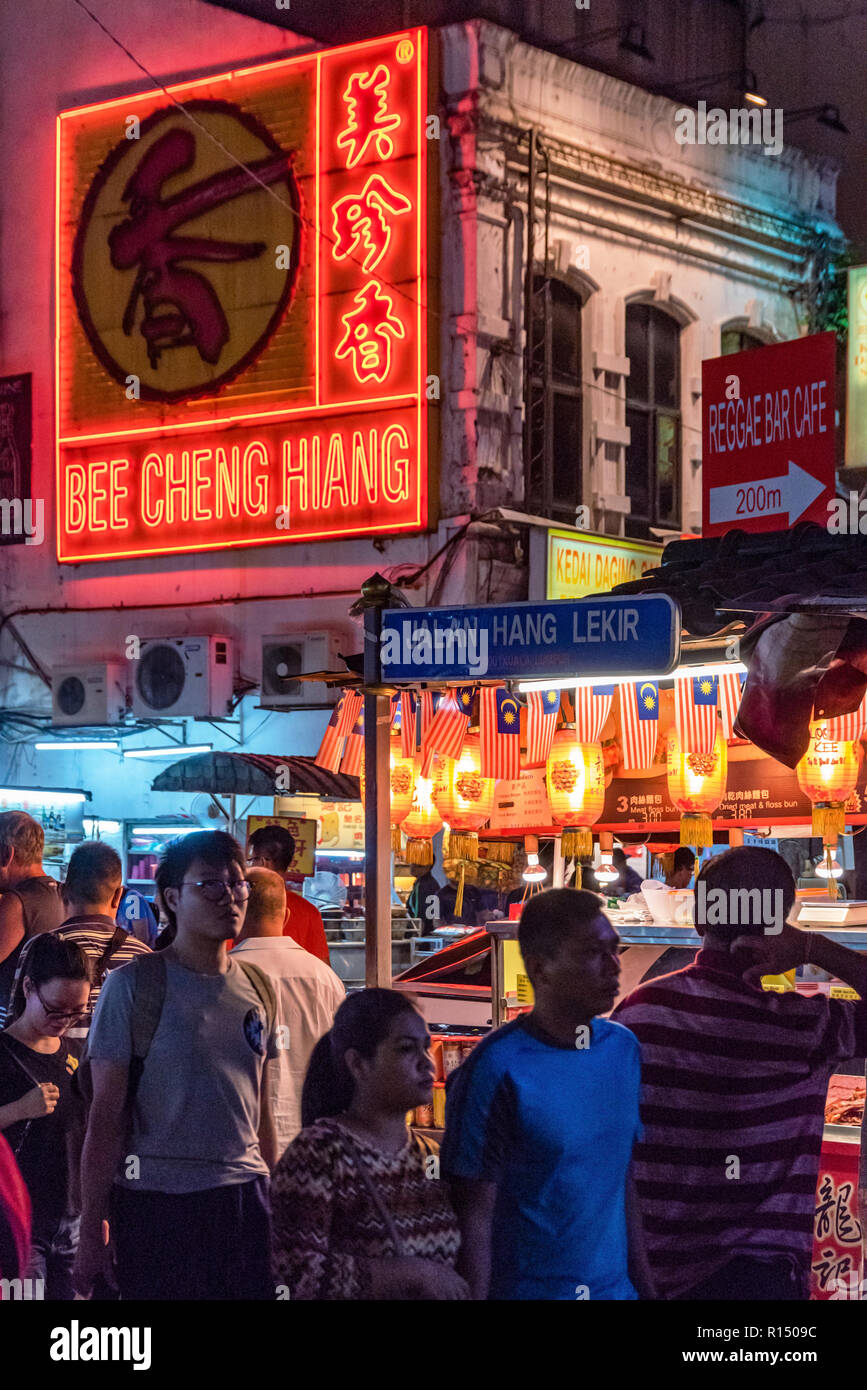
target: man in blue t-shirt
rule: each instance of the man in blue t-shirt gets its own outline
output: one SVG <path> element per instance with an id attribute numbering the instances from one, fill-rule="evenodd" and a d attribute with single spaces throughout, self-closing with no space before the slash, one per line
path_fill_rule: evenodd
<path id="1" fill-rule="evenodd" d="M 442 1168 L 450 1182 L 462 1228 L 462 1272 L 476 1299 L 545 1300 L 634 1300 L 637 1296 L 654 1297 L 629 1176 L 633 1144 L 640 1136 L 639 1106 L 640 1058 L 638 1040 L 625 1028 L 595 1015 L 610 1010 L 618 994 L 619 939 L 593 893 L 559 888 L 532 897 L 523 909 L 517 937 L 535 996 L 534 1010 L 491 1033 L 449 1080 Z"/>

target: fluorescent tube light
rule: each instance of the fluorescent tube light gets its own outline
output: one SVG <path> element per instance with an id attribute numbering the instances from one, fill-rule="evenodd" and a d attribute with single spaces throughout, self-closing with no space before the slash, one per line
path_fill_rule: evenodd
<path id="1" fill-rule="evenodd" d="M 611 675 L 602 674 L 590 677 L 576 677 L 520 682 L 517 687 L 521 693 L 558 689 L 584 688 L 592 686 L 638 682 L 656 682 L 674 679 L 679 676 L 704 674 L 717 675 L 728 673 L 746 674 L 747 668 L 742 662 L 718 662 L 710 663 L 681 664 L 668 673 L 642 674 L 625 674 Z"/>
<path id="2" fill-rule="evenodd" d="M 34 745 L 37 751 L 78 751 L 104 749 L 110 751 L 116 751 L 119 747 L 119 742 L 110 740 L 75 740 L 69 739 L 38 742 Z"/>
<path id="3" fill-rule="evenodd" d="M 197 745 L 167 745 L 156 747 L 124 748 L 123 753 L 123 758 L 146 758 L 150 757 L 171 758 L 213 751 L 213 745 L 209 743 Z"/>

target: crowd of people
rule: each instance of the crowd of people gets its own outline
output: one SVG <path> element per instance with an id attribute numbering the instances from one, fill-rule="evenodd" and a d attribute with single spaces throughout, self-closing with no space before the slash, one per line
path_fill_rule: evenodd
<path id="1" fill-rule="evenodd" d="M 169 937 L 157 951 L 118 935 L 114 915 L 122 889 L 119 857 L 97 841 L 75 848 L 62 890 L 29 889 L 35 913 L 0 906 L 0 949 L 13 956 L 10 1006 L 0 1043 L 0 1275 L 42 1278 L 48 1299 L 350 1300 L 805 1299 L 827 1079 L 838 1063 L 867 1053 L 867 963 L 860 954 L 787 924 L 770 935 L 758 918 L 697 923 L 703 946 L 689 967 L 641 985 L 619 1003 L 619 939 L 595 893 L 567 888 L 541 892 L 525 903 L 517 930 L 521 952 L 534 992 L 533 1009 L 487 1035 L 449 1079 L 443 1147 L 407 1125 L 407 1113 L 430 1099 L 434 1075 L 429 1028 L 412 997 L 398 990 L 364 989 L 347 997 L 331 968 L 292 936 L 282 872 L 266 864 L 261 842 L 245 851 L 225 832 L 202 830 L 167 845 L 156 880 Z M 700 872 L 715 903 L 746 888 L 780 892 L 787 919 L 796 891 L 787 864 L 769 849 L 740 848 L 713 858 Z M 854 986 L 856 1001 L 762 992 L 759 979 L 809 961 Z M 22 813 L 0 814 L 0 888 L 12 865 L 41 864 L 38 826 Z M 52 891 L 63 908 L 48 921 Z"/>

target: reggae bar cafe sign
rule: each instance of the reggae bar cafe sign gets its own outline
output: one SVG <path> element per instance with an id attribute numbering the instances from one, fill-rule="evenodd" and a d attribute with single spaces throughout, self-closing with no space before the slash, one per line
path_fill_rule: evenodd
<path id="1" fill-rule="evenodd" d="M 677 664 L 680 648 L 680 613 L 677 604 L 667 595 L 604 597 L 573 601 L 536 602 L 420 610 L 395 609 L 383 611 L 380 652 L 382 679 L 399 682 L 434 680 L 573 678 L 581 676 L 626 676 L 639 672 L 668 673 Z"/>
<path id="2" fill-rule="evenodd" d="M 753 532 L 784 529 L 806 520 L 827 524 L 829 503 L 834 495 L 836 334 L 828 332 L 702 362 L 702 533 L 711 537 L 735 528 Z"/>
<path id="3" fill-rule="evenodd" d="M 423 113 L 427 111 L 426 31 L 416 30 L 61 112 L 58 123 L 57 164 L 56 323 L 58 559 L 80 561 L 422 529 L 427 523 L 425 385 L 426 170 Z"/>

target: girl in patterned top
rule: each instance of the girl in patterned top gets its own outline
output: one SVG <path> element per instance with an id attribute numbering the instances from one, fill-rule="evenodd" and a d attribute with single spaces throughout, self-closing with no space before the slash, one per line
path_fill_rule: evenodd
<path id="1" fill-rule="evenodd" d="M 437 1156 L 425 1153 L 405 1125 L 407 1111 L 431 1099 L 433 1072 L 428 1029 L 414 1002 L 400 992 L 372 988 L 350 995 L 337 1010 L 332 1029 L 319 1041 L 311 1057 L 302 1094 L 302 1131 L 285 1151 L 272 1177 L 275 1272 L 293 1300 L 408 1299 L 467 1299 L 468 1287 L 455 1270 L 460 1240 L 457 1222 L 445 1184 L 439 1181 Z"/>

